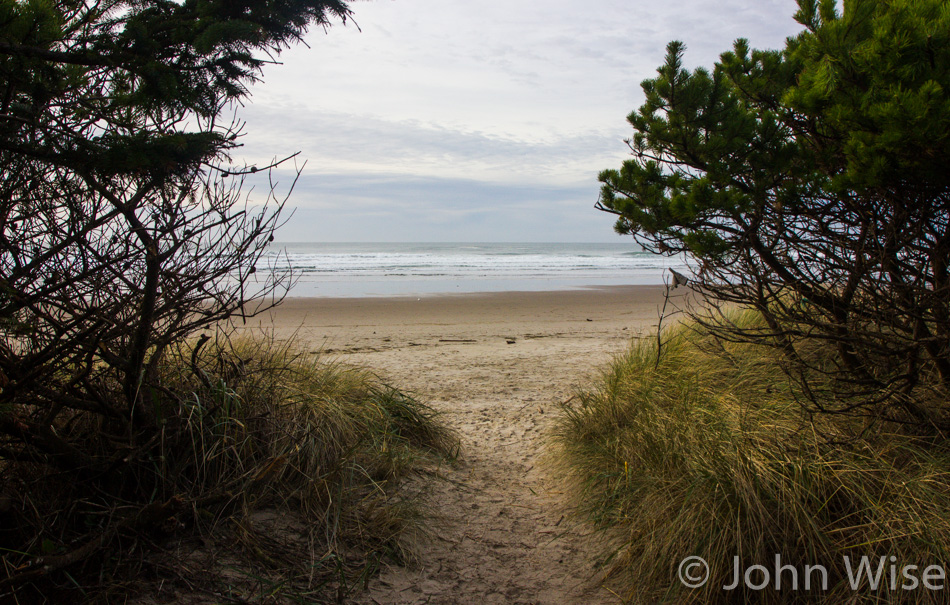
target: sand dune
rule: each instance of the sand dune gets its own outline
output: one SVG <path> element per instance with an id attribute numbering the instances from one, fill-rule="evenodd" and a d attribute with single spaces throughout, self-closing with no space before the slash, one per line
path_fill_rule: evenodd
<path id="1" fill-rule="evenodd" d="M 292 334 L 344 362 L 370 367 L 400 387 L 414 392 L 442 412 L 461 437 L 463 458 L 456 468 L 443 469 L 444 480 L 429 484 L 429 500 L 439 518 L 433 520 L 431 538 L 419 547 L 419 562 L 411 568 L 387 567 L 357 601 L 365 603 L 617 603 L 617 599 L 600 585 L 589 558 L 597 551 L 586 530 L 563 517 L 558 479 L 547 470 L 542 459 L 544 433 L 558 405 L 632 338 L 656 325 L 663 288 L 643 286 L 548 292 L 430 296 L 422 298 L 290 299 L 273 312 L 249 322 L 248 328 L 274 329 L 279 338 Z"/>

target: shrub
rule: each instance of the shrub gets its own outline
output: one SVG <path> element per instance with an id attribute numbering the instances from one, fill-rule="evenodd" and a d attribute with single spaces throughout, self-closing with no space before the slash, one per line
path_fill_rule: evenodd
<path id="1" fill-rule="evenodd" d="M 400 486 L 423 461 L 454 456 L 457 442 L 428 407 L 363 370 L 339 365 L 297 350 L 296 346 L 258 338 L 172 348 L 160 366 L 160 387 L 153 396 L 161 428 L 158 437 L 120 452 L 126 469 L 117 480 L 114 473 L 63 474 L 15 455 L 8 456 L 1 476 L 6 505 L 0 520 L 0 543 L 4 552 L 3 594 L 16 586 L 19 595 L 40 594 L 47 598 L 65 589 L 106 590 L 127 578 L 157 579 L 183 578 L 193 584 L 246 597 L 255 590 L 279 590 L 319 600 L 347 592 L 356 576 L 369 573 L 381 556 L 404 556 L 402 537 L 420 511 Z M 98 414 L 75 412 L 50 427 L 92 457 L 115 457 L 112 429 Z M 155 546 L 175 549 L 179 557 L 149 556 Z M 225 577 L 209 573 L 208 564 L 234 568 Z M 122 396 L 121 384 L 114 384 L 116 398 Z"/>
<path id="2" fill-rule="evenodd" d="M 658 364 L 655 339 L 638 340 L 605 371 L 598 382 L 565 406 L 552 437 L 555 462 L 568 478 L 576 513 L 600 529 L 609 547 L 604 562 L 627 601 L 649 603 L 846 602 L 945 602 L 944 591 L 901 590 L 903 565 L 915 564 L 917 578 L 926 565 L 947 562 L 950 527 L 945 512 L 950 504 L 950 454 L 931 443 L 885 430 L 880 423 L 826 416 L 810 417 L 799 403 L 799 388 L 783 374 L 768 348 L 719 341 L 694 324 L 682 324 L 668 330 Z M 854 570 L 864 555 L 876 570 L 881 557 L 896 557 L 898 590 L 863 583 L 853 592 L 844 559 L 847 555 Z M 772 584 L 758 592 L 741 585 L 729 592 L 736 556 L 741 570 L 763 564 L 772 574 Z M 688 556 L 701 556 L 709 565 L 709 581 L 701 588 L 687 589 L 677 577 L 679 563 Z M 799 590 L 791 590 L 791 571 L 782 577 L 785 590 L 774 590 L 775 556 L 798 569 Z M 828 571 L 827 591 L 822 589 L 819 575 L 812 575 L 812 590 L 804 590 L 804 565 L 823 565 Z M 746 312 L 724 318 L 742 328 L 752 328 L 758 314 Z M 816 359 L 828 351 L 811 350 Z"/>

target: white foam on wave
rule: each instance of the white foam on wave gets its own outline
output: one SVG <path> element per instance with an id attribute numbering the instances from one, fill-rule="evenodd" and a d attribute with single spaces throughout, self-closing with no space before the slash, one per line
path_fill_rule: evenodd
<path id="1" fill-rule="evenodd" d="M 518 289 L 535 290 L 587 285 L 613 285 L 625 283 L 661 283 L 663 270 L 670 267 L 684 270 L 684 261 L 645 253 L 634 245 L 602 244 L 382 244 L 294 244 L 274 245 L 260 261 L 259 268 L 290 269 L 299 280 L 293 295 L 369 295 L 378 290 L 387 295 L 422 292 L 468 292 Z"/>

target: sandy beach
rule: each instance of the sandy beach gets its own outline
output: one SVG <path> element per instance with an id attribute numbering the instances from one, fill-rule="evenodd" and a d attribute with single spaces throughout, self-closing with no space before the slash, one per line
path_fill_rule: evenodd
<path id="1" fill-rule="evenodd" d="M 587 530 L 565 518 L 560 498 L 561 486 L 542 461 L 544 435 L 558 404 L 565 401 L 633 338 L 655 326 L 664 288 L 660 286 L 596 288 L 554 292 L 516 292 L 388 298 L 290 298 L 273 311 L 249 321 L 245 329 L 273 330 L 279 339 L 294 335 L 313 349 L 341 361 L 370 368 L 396 386 L 408 390 L 445 414 L 445 419 L 461 436 L 462 458 L 455 467 L 440 469 L 443 479 L 430 483 L 428 498 L 434 514 L 429 539 L 418 546 L 419 561 L 409 568 L 387 566 L 356 601 L 362 603 L 505 603 L 615 603 L 619 600 L 601 586 L 590 558 L 597 552 Z"/>

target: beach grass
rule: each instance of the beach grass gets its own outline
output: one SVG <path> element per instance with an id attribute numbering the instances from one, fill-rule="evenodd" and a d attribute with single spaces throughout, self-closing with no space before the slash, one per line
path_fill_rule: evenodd
<path id="1" fill-rule="evenodd" d="M 426 404 L 387 384 L 367 370 L 342 365 L 290 342 L 260 336 L 192 342 L 170 352 L 159 370 L 164 388 L 150 395 L 160 430 L 147 442 L 123 453 L 128 464 L 121 481 L 64 476 L 28 462 L 7 462 L 3 469 L 7 500 L 2 538 L 8 572 L 45 554 L 54 563 L 73 556 L 77 560 L 49 573 L 25 577 L 9 572 L 5 590 L 29 601 L 29 596 L 83 595 L 100 599 L 142 590 L 174 595 L 176 590 L 244 601 L 277 599 L 335 603 L 369 578 L 384 558 L 404 562 L 411 556 L 412 537 L 422 531 L 427 513 L 419 488 L 407 481 L 417 470 L 451 462 L 458 453 L 458 441 Z M 108 430 L 98 415 L 77 413 L 55 428 L 72 443 L 98 458 L 116 456 Z M 81 559 L 74 553 L 92 543 Z"/>
<path id="2" fill-rule="evenodd" d="M 655 337 L 637 340 L 604 371 L 598 380 L 565 405 L 550 438 L 551 455 L 558 472 L 567 478 L 572 507 L 579 518 L 596 526 L 604 545 L 602 563 L 612 589 L 629 603 L 946 603 L 946 579 L 927 582 L 944 590 L 929 590 L 921 580 L 928 565 L 946 566 L 950 549 L 950 455 L 944 446 L 901 433 L 900 428 L 844 417 L 806 415 L 798 402 L 800 394 L 769 349 L 719 341 L 688 322 L 666 329 L 659 348 Z M 733 311 L 727 320 L 751 327 L 759 320 L 753 311 Z M 883 563 L 876 589 L 872 577 L 856 575 L 863 556 L 875 573 Z M 707 567 L 679 567 L 686 557 L 702 557 Z M 700 587 L 685 587 L 680 575 L 688 582 L 708 578 Z M 737 566 L 740 571 L 738 586 L 732 587 Z"/>

